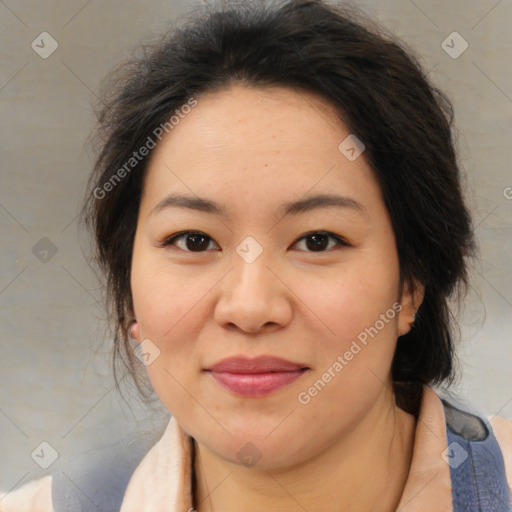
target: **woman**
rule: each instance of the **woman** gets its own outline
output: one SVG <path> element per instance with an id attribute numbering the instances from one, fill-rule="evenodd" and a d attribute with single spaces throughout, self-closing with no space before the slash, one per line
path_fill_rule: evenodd
<path id="1" fill-rule="evenodd" d="M 115 324 L 116 348 L 142 392 L 140 369 L 147 371 L 152 387 L 173 418 L 160 441 L 152 448 L 132 475 L 120 507 L 121 512 L 160 511 L 294 510 L 351 511 L 510 511 L 512 423 L 497 417 L 490 423 L 439 397 L 431 386 L 452 381 L 454 356 L 448 299 L 458 297 L 467 280 L 467 261 L 474 253 L 472 225 L 463 197 L 450 127 L 452 114 L 449 101 L 432 86 L 410 52 L 378 28 L 319 0 L 297 0 L 266 7 L 260 2 L 202 11 L 110 78 L 99 114 L 101 148 L 90 183 L 83 216 L 96 237 L 99 264 L 106 275 L 110 310 Z M 58 496 L 49 477 L 5 496 L 2 511 L 36 505 L 50 511 Z"/>

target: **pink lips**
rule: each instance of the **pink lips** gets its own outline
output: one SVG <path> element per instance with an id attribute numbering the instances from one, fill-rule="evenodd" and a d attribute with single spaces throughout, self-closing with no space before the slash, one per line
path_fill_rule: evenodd
<path id="1" fill-rule="evenodd" d="M 309 367 L 279 358 L 268 356 L 261 356 L 252 360 L 244 357 L 233 357 L 225 359 L 207 369 L 215 380 L 225 388 L 235 393 L 249 397 L 260 397 L 268 394 L 298 379 Z"/>

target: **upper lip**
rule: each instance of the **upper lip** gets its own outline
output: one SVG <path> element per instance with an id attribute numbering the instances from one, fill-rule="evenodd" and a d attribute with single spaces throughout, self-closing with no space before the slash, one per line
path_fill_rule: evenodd
<path id="1" fill-rule="evenodd" d="M 260 356 L 255 358 L 239 357 L 234 356 L 224 359 L 210 367 L 206 370 L 217 372 L 249 374 L 276 372 L 295 371 L 307 368 L 307 366 L 280 358 L 271 356 Z"/>

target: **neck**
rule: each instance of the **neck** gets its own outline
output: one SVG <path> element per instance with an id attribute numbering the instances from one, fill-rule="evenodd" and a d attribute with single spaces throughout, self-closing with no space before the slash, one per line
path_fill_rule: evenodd
<path id="1" fill-rule="evenodd" d="M 386 387 L 377 403 L 354 429 L 339 436 L 330 447 L 312 458 L 292 467 L 261 470 L 233 464 L 218 457 L 202 445 L 195 443 L 194 471 L 196 476 L 195 509 L 199 512 L 221 512 L 231 510 L 243 512 L 258 512 L 264 508 L 278 512 L 304 511 L 343 512 L 391 512 L 395 510 L 402 495 L 409 471 L 414 443 L 415 421 L 413 416 L 396 407 L 393 394 Z"/>

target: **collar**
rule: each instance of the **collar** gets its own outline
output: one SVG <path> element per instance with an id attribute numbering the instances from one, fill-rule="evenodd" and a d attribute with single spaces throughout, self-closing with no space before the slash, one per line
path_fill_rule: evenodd
<path id="1" fill-rule="evenodd" d="M 193 441 L 172 417 L 160 440 L 152 447 L 136 469 L 130 481 L 124 497 L 120 512 L 137 512 L 155 510 L 165 510 L 169 512 L 188 512 L 193 509 L 192 484 L 193 458 Z M 437 512 L 452 512 L 451 481 L 449 467 L 442 457 L 442 453 L 447 447 L 446 425 L 443 405 L 440 399 L 430 387 L 424 386 L 419 414 L 416 427 L 412 461 L 410 471 L 396 512 L 422 512 L 432 509 L 433 503 Z"/>

